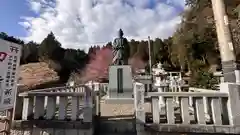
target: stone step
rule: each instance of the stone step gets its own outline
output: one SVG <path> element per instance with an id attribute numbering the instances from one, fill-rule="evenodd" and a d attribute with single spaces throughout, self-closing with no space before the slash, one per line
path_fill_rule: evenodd
<path id="1" fill-rule="evenodd" d="M 135 126 L 134 121 L 136 120 L 130 119 L 126 119 L 116 120 L 100 119 L 102 118 L 98 119 L 97 126 L 96 124 L 95 129 L 96 133 L 107 134 L 115 135 L 113 134 L 119 135 L 123 134 L 126 135 L 135 135 L 136 131 L 135 133 Z"/>

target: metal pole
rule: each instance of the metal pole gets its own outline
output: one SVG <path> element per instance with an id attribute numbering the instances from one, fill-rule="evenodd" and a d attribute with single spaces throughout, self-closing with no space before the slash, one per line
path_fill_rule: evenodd
<path id="1" fill-rule="evenodd" d="M 151 76 L 152 74 L 152 62 L 151 57 L 152 59 L 151 54 L 151 47 L 150 36 L 148 36 L 148 44 L 149 58 L 149 72 Z"/>
<path id="2" fill-rule="evenodd" d="M 148 44 L 149 58 L 149 73 L 151 78 L 151 82 L 153 83 L 153 79 L 152 68 L 152 62 L 151 57 L 152 59 L 151 54 L 151 47 L 150 36 L 148 36 Z M 152 92 L 152 84 L 148 84 L 148 89 L 149 87 L 148 92 Z"/>
<path id="3" fill-rule="evenodd" d="M 236 78 L 235 71 L 237 68 L 236 59 L 234 49 L 230 32 L 229 27 L 228 17 L 226 13 L 225 6 L 223 0 L 210 0 L 212 1 L 212 5 L 214 16 L 216 27 L 218 40 L 220 53 L 221 54 L 222 66 L 223 74 L 224 78 L 224 82 L 231 82 L 235 83 L 236 82 Z"/>

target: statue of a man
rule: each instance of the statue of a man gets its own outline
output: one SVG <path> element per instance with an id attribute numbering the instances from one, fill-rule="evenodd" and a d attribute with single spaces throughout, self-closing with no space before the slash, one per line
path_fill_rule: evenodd
<path id="1" fill-rule="evenodd" d="M 130 49 L 127 39 L 123 37 L 123 33 L 124 34 L 122 30 L 120 28 L 118 35 L 119 33 L 119 37 L 115 39 L 114 38 L 113 45 L 113 55 L 114 55 L 112 63 L 114 64 L 112 65 L 126 65 L 128 64 L 128 60 L 130 53 Z"/>

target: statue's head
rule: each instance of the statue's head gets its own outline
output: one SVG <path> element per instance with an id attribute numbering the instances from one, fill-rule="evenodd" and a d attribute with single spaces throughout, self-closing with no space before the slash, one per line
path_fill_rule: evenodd
<path id="1" fill-rule="evenodd" d="M 119 29 L 118 35 L 119 37 L 123 37 L 124 33 L 123 33 L 122 29 Z"/>

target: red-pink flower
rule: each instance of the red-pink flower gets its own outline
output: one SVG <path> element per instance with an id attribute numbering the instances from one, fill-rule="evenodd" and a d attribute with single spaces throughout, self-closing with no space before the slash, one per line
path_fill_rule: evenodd
<path id="1" fill-rule="evenodd" d="M 109 47 L 104 47 L 100 49 L 95 49 L 93 53 L 88 55 L 90 56 L 90 58 L 89 63 L 88 63 L 83 71 L 81 71 L 81 75 L 80 79 L 82 83 L 85 83 L 89 81 L 101 81 L 108 78 L 108 71 L 109 67 L 112 63 L 113 56 L 112 49 Z M 142 69 L 145 68 L 146 64 L 141 58 L 136 55 L 135 56 L 129 59 L 129 65 L 131 65 L 133 69 L 133 72 L 138 69 Z"/>
<path id="2" fill-rule="evenodd" d="M 95 55 L 90 55 L 91 57 L 89 62 L 86 66 L 85 70 L 82 73 L 82 80 L 86 81 L 95 80 L 93 81 L 98 81 L 104 78 L 107 78 L 108 76 L 108 68 L 111 63 L 113 58 L 112 49 L 110 48 L 103 48 L 99 50 L 96 50 Z"/>

